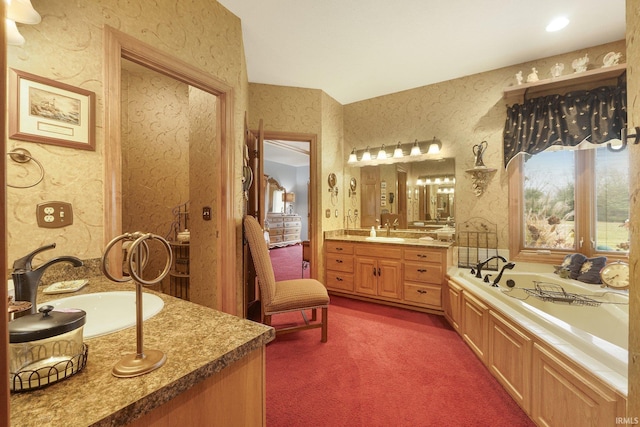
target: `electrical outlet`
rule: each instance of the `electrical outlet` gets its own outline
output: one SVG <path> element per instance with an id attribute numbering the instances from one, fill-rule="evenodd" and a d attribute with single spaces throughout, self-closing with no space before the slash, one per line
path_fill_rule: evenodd
<path id="1" fill-rule="evenodd" d="M 73 212 L 71 203 L 54 201 L 52 202 L 46 202 L 37 205 L 36 213 L 38 226 L 44 228 L 60 228 L 73 224 Z"/>

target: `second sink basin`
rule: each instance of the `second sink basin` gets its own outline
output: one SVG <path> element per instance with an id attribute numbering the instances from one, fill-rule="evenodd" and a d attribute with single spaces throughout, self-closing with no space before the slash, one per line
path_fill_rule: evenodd
<path id="1" fill-rule="evenodd" d="M 404 238 L 395 237 L 377 236 L 374 237 L 372 236 L 366 238 L 367 241 L 384 242 L 403 242 Z"/>
<path id="2" fill-rule="evenodd" d="M 52 305 L 54 309 L 72 308 L 81 309 L 86 312 L 86 322 L 84 328 L 84 339 L 90 338 L 108 334 L 136 325 L 136 297 L 134 291 L 114 291 L 112 292 L 102 292 L 72 296 L 49 301 L 37 306 Z M 163 300 L 154 294 L 143 292 L 142 304 L 143 310 L 143 320 L 147 320 L 160 312 L 164 305 Z"/>

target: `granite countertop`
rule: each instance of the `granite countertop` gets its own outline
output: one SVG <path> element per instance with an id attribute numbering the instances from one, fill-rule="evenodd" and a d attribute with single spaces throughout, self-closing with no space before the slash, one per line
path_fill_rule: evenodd
<path id="1" fill-rule="evenodd" d="M 405 237 L 397 235 L 390 237 L 402 237 L 404 241 L 382 241 L 378 240 L 372 241 L 366 238 L 370 236 L 346 234 L 325 234 L 325 241 L 338 241 L 353 242 L 373 244 L 398 245 L 403 246 L 417 246 L 424 247 L 449 248 L 455 244 L 451 242 L 440 241 L 435 239 L 431 240 L 425 240 L 424 238 L 412 237 Z"/>
<path id="2" fill-rule="evenodd" d="M 84 340 L 89 347 L 87 365 L 78 373 L 66 379 L 39 390 L 10 394 L 11 424 L 22 427 L 60 424 L 67 427 L 96 425 L 101 426 L 126 424 L 185 391 L 207 377 L 223 369 L 274 339 L 276 334 L 273 328 L 157 292 L 165 304 L 160 313 L 144 322 L 144 348 L 160 350 L 166 354 L 167 360 L 163 367 L 151 372 L 134 378 L 117 378 L 112 375 L 112 368 L 124 354 L 136 353 L 136 337 L 135 326 L 107 335 Z M 89 278 L 89 284 L 78 292 L 53 295 L 42 295 L 40 286 L 38 303 L 74 295 L 107 291 L 136 290 L 133 282 L 115 284 L 103 276 Z"/>

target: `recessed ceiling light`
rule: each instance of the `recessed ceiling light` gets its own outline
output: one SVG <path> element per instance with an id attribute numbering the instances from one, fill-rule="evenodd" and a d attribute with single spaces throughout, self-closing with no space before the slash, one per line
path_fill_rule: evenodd
<path id="1" fill-rule="evenodd" d="M 553 32 L 561 30 L 569 24 L 569 19 L 565 17 L 559 17 L 554 19 L 547 25 L 546 30 L 548 32 Z"/>

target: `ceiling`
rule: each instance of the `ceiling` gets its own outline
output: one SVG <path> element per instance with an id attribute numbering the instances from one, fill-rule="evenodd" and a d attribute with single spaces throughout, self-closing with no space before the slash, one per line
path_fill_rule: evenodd
<path id="1" fill-rule="evenodd" d="M 275 140 L 274 140 L 264 140 L 264 160 L 282 164 L 293 167 L 309 166 L 310 162 L 310 146 L 309 142 Z"/>
<path id="2" fill-rule="evenodd" d="M 625 0 L 400 0 L 396 1 L 382 0 L 217 0 L 241 19 L 249 82 L 320 89 L 343 105 L 383 95 L 610 42 L 625 39 Z M 569 25 L 561 31 L 549 33 L 544 30 L 551 19 L 562 14 L 570 19 Z"/>

